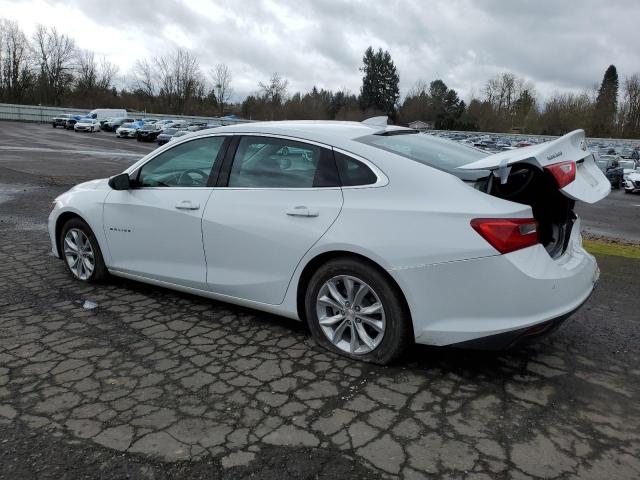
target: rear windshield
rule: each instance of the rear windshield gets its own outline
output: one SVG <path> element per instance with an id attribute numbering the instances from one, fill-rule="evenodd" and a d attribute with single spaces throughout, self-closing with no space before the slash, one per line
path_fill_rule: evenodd
<path id="1" fill-rule="evenodd" d="M 452 170 L 485 157 L 489 154 L 478 149 L 452 141 L 421 133 L 409 133 L 405 134 L 385 135 L 370 135 L 356 139 L 362 143 L 391 152 L 429 166 L 444 170 Z"/>

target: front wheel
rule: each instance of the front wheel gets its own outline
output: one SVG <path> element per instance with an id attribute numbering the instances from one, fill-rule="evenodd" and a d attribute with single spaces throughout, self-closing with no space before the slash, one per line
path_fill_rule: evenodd
<path id="1" fill-rule="evenodd" d="M 107 275 L 107 270 L 97 240 L 89 226 L 84 221 L 79 218 L 72 218 L 63 225 L 60 239 L 61 253 L 70 272 L 77 279 L 86 282 L 97 282 L 104 279 Z"/>
<path id="2" fill-rule="evenodd" d="M 309 282 L 305 297 L 305 311 L 311 331 L 318 343 L 329 350 L 354 359 L 381 364 L 388 364 L 402 355 L 410 343 L 412 336 L 411 319 L 398 288 L 378 269 L 364 262 L 350 258 L 339 258 L 328 262 L 317 270 Z"/>

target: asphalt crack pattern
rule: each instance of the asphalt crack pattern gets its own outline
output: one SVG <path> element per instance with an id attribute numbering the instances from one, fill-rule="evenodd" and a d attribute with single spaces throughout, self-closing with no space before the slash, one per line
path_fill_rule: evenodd
<path id="1" fill-rule="evenodd" d="M 264 466 L 265 451 L 287 455 L 331 456 L 356 478 L 355 466 L 376 475 L 417 479 L 447 475 L 480 478 L 602 478 L 604 471 L 610 478 L 637 478 L 640 473 L 639 404 L 640 371 L 636 352 L 600 359 L 589 355 L 589 348 L 562 330 L 548 342 L 510 355 L 487 356 L 417 348 L 401 366 L 385 368 L 357 363 L 332 355 L 319 348 L 300 324 L 216 302 L 116 279 L 98 286 L 86 286 L 72 280 L 61 262 L 47 255 L 47 241 L 40 232 L 2 230 L 0 256 L 0 426 L 17 425 L 64 442 L 172 464 L 211 462 L 222 472 Z M 598 307 L 582 310 L 575 318 L 585 331 L 611 311 Z M 81 307 L 86 298 L 99 304 L 93 311 Z M 0 464 L 8 462 L 0 453 Z"/>

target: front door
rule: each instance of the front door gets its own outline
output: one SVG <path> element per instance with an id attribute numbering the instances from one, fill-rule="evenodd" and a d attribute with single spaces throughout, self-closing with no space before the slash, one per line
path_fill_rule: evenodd
<path id="1" fill-rule="evenodd" d="M 210 290 L 217 293 L 269 304 L 278 304 L 283 301 L 289 282 L 297 265 L 307 251 L 321 238 L 338 216 L 343 202 L 332 151 L 317 145 L 268 136 L 244 136 L 239 139 L 230 169 L 223 167 L 223 171 L 228 171 L 228 180 L 221 178 L 223 185 L 215 188 L 203 216 L 203 238 L 207 259 L 207 282 Z"/>
<path id="2" fill-rule="evenodd" d="M 206 288 L 206 262 L 202 241 L 202 216 L 213 189 L 211 185 L 214 180 L 217 158 L 224 155 L 225 136 L 210 136 L 181 143 L 155 156 L 132 175 L 135 187 L 124 191 L 113 191 L 107 196 L 104 207 L 104 227 L 113 268 L 120 271 L 196 288 Z"/>

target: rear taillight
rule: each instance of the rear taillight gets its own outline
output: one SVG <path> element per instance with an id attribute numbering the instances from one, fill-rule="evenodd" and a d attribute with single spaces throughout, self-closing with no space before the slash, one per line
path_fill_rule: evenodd
<path id="1" fill-rule="evenodd" d="M 471 226 L 488 242 L 503 255 L 510 252 L 538 244 L 539 240 L 537 229 L 537 223 L 534 219 L 512 218 L 480 218 L 471 220 Z"/>
<path id="2" fill-rule="evenodd" d="M 576 172 L 576 163 L 572 161 L 565 161 L 545 167 L 545 170 L 549 172 L 553 176 L 557 183 L 559 188 L 563 188 L 564 187 L 575 180 Z"/>

